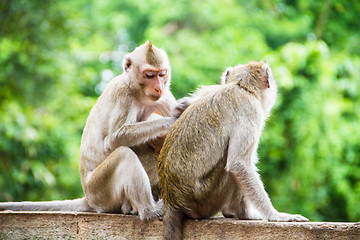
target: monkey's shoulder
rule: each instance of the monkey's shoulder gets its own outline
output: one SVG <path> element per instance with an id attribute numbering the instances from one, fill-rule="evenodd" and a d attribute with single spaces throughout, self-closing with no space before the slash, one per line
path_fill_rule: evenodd
<path id="1" fill-rule="evenodd" d="M 224 123 L 241 110 L 241 108 L 244 108 L 243 97 L 240 92 L 240 88 L 234 84 L 228 85 L 223 85 L 212 88 L 212 92 L 202 95 L 198 96 L 198 98 L 189 106 L 188 111 L 198 116 L 197 118 L 201 119 L 214 118 L 219 118 L 220 121 Z"/>

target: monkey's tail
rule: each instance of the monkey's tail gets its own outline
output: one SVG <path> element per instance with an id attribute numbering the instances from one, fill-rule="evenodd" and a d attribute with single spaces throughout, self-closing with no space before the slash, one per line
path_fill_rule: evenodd
<path id="1" fill-rule="evenodd" d="M 183 224 L 185 216 L 184 212 L 180 211 L 181 210 L 176 210 L 168 206 L 165 207 L 165 208 L 163 220 L 164 224 L 164 240 L 179 240 L 183 239 Z"/>
<path id="2" fill-rule="evenodd" d="M 53 211 L 76 212 L 85 212 L 94 211 L 88 204 L 85 198 L 80 198 L 82 199 L 66 200 L 47 201 L 31 202 L 0 202 L 0 210 L 26 211 Z"/>

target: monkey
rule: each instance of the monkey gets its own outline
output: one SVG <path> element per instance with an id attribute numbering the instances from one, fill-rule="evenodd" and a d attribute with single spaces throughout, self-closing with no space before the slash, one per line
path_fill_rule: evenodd
<path id="1" fill-rule="evenodd" d="M 83 189 L 85 197 L 79 199 L 71 200 L 36 202 L 14 202 L 0 203 L 0 209 L 4 210 L 31 211 L 74 211 L 117 212 L 126 214 L 137 213 L 141 219 L 150 219 L 163 215 L 163 200 L 155 201 L 159 199 L 160 191 L 157 172 L 158 153 L 153 148 L 161 148 L 162 141 L 156 143 L 158 139 L 162 139 L 177 118 L 172 116 L 171 111 L 176 108 L 177 110 L 182 109 L 182 104 L 178 103 L 170 91 L 171 69 L 168 57 L 165 51 L 155 46 L 149 41 L 123 57 L 123 73 L 111 80 L 91 110 L 84 128 L 81 140 L 79 170 Z M 163 117 L 149 118 L 153 112 L 157 113 Z"/>
<path id="2" fill-rule="evenodd" d="M 190 99 L 190 105 L 169 130 L 159 156 L 158 169 L 161 193 L 164 203 L 164 212 L 163 216 L 164 228 L 164 239 L 183 239 L 183 222 L 185 218 L 199 219 L 211 217 L 220 212 L 226 217 L 234 217 L 240 219 L 261 219 L 271 221 L 309 221 L 304 216 L 279 212 L 274 208 L 264 188 L 256 167 L 258 161 L 257 148 L 260 136 L 266 120 L 276 100 L 277 88 L 270 66 L 263 62 L 250 62 L 246 64 L 228 68 L 221 77 L 221 84 L 203 87 L 196 91 Z"/>

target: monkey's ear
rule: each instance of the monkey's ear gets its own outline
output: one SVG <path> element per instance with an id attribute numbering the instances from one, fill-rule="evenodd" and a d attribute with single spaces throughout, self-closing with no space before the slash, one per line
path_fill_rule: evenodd
<path id="1" fill-rule="evenodd" d="M 130 69 L 132 65 L 132 61 L 130 57 L 127 55 L 125 55 L 123 62 L 123 68 L 125 72 L 128 72 Z"/>
<path id="2" fill-rule="evenodd" d="M 266 88 L 270 88 L 270 83 L 269 76 L 270 78 L 269 73 L 269 67 L 266 63 L 264 66 L 263 73 L 265 86 Z"/>
<path id="3" fill-rule="evenodd" d="M 229 76 L 232 69 L 232 67 L 228 67 L 223 73 L 221 77 L 221 84 L 226 84 Z"/>

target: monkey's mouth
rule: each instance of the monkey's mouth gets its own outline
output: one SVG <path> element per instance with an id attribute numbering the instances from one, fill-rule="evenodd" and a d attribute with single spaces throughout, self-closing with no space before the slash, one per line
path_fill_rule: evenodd
<path id="1" fill-rule="evenodd" d="M 161 95 L 150 95 L 148 96 L 152 99 L 150 100 L 156 101 L 160 99 Z"/>

